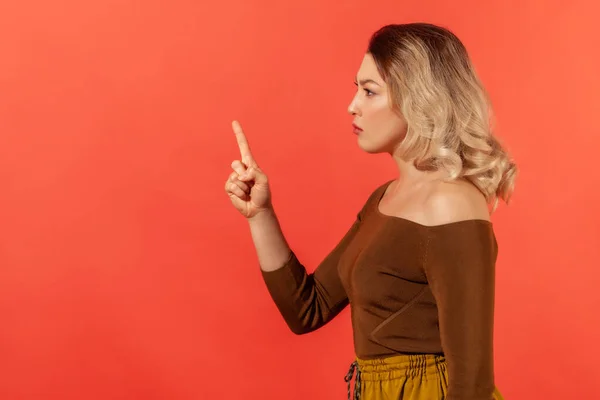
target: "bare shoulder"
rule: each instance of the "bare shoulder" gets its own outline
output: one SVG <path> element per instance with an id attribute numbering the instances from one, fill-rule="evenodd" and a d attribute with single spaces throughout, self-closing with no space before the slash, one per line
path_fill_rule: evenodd
<path id="1" fill-rule="evenodd" d="M 490 221 L 490 214 L 488 205 L 484 196 L 474 185 L 466 181 L 457 181 L 455 182 L 441 182 L 435 186 L 426 198 L 424 206 L 426 212 L 429 225 L 441 225 L 466 220 L 478 219 Z"/>

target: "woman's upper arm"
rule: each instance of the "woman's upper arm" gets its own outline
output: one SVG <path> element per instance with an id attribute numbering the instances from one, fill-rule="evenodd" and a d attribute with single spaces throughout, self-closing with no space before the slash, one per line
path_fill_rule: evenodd
<path id="1" fill-rule="evenodd" d="M 480 194 L 463 185 L 446 186 L 449 190 L 437 193 L 429 204 L 429 215 L 434 226 L 428 229 L 427 243 L 424 269 L 437 305 L 441 342 L 447 361 L 449 380 L 448 399 L 491 399 L 494 388 L 493 331 L 495 291 L 495 264 L 497 256 L 497 245 L 486 203 Z"/>
<path id="2" fill-rule="evenodd" d="M 424 266 L 428 281 L 437 305 L 441 343 L 447 361 L 449 380 L 448 399 L 491 399 L 494 388 L 493 332 L 494 314 L 496 242 L 490 225 L 484 221 L 472 220 L 432 229 L 428 237 L 427 252 Z"/>

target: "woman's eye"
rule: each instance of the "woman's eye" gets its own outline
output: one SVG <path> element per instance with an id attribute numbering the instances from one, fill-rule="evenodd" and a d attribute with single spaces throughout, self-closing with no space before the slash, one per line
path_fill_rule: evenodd
<path id="1" fill-rule="evenodd" d="M 365 91 L 367 96 L 371 96 L 375 94 L 375 93 L 365 88 L 362 89 Z M 358 83 L 356 82 L 353 83 L 358 87 Z"/>

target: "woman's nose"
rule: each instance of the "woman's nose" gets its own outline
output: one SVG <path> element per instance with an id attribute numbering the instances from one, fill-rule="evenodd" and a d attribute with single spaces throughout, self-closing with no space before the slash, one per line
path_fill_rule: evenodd
<path id="1" fill-rule="evenodd" d="M 349 105 L 347 110 L 349 114 L 354 115 L 358 114 L 358 108 L 356 107 L 355 100 L 353 100 Z"/>

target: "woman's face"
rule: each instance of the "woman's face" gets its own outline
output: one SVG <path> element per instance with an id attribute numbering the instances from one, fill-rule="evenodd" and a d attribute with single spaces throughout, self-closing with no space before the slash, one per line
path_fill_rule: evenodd
<path id="1" fill-rule="evenodd" d="M 358 71 L 355 83 L 358 89 L 352 101 L 348 107 L 348 112 L 355 117 L 353 122 L 359 129 L 353 129 L 358 136 L 358 144 L 365 151 L 369 153 L 377 153 L 386 152 L 392 154 L 402 141 L 406 134 L 407 125 L 403 117 L 396 111 L 392 109 L 390 95 L 386 84 L 381 76 L 371 55 L 367 53 L 364 57 Z"/>

